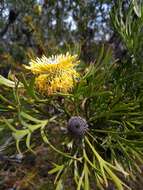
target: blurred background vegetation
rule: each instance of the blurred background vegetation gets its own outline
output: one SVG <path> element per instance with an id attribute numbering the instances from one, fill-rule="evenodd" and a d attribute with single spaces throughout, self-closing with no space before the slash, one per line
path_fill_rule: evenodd
<path id="1" fill-rule="evenodd" d="M 98 44 L 103 43 L 108 43 L 113 33 L 110 22 L 109 15 L 110 10 L 114 3 L 113 1 L 105 0 L 88 0 L 83 1 L 73 0 L 57 0 L 59 1 L 52 0 L 48 1 L 44 0 L 39 1 L 33 0 L 19 0 L 17 1 L 12 0 L 8 1 L 1 1 L 0 4 L 0 43 L 1 61 L 1 65 L 7 65 L 10 67 L 16 63 L 17 65 L 27 63 L 29 56 L 34 55 L 40 56 L 44 53 L 45 54 L 57 53 L 61 50 L 66 50 L 70 48 L 80 46 L 81 50 L 81 56 L 84 61 L 94 61 L 97 53 Z"/>

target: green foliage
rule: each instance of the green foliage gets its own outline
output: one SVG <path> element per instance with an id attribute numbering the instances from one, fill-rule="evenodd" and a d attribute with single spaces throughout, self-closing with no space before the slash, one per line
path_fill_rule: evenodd
<path id="1" fill-rule="evenodd" d="M 140 58 L 142 54 L 143 42 L 142 37 L 143 19 L 143 12 L 142 3 L 139 4 L 137 0 L 133 1 L 132 1 L 125 7 L 127 8 L 123 8 L 123 2 L 121 1 L 119 1 L 118 6 L 113 7 L 111 14 L 111 17 L 113 25 L 117 33 L 119 33 L 120 36 L 124 43 L 132 58 L 132 62 L 129 64 L 136 64 L 136 60 L 138 62 L 137 66 L 140 66 L 141 62 L 139 65 Z M 125 11 L 124 9 L 126 9 L 126 13 Z"/>
<path id="2" fill-rule="evenodd" d="M 55 189 L 60 190 L 64 188 L 70 174 L 74 180 L 75 189 L 80 190 L 82 189 L 87 190 L 91 189 L 96 185 L 100 189 L 105 189 L 111 181 L 117 190 L 130 189 L 130 180 L 135 180 L 137 173 L 141 171 L 141 166 L 143 163 L 143 132 L 142 128 L 143 124 L 143 96 L 142 76 L 143 72 L 142 68 L 143 28 L 143 6 L 135 1 L 127 1 L 125 5 L 122 1 L 117 1 L 113 6 L 111 12 L 111 20 L 115 31 L 119 36 L 122 43 L 122 47 L 126 52 L 125 57 L 121 57 L 117 60 L 114 59 L 112 49 L 102 45 L 95 62 L 88 65 L 81 63 L 78 69 L 81 70 L 81 78 L 71 93 L 67 94 L 58 93 L 52 96 L 45 97 L 38 93 L 34 84 L 35 80 L 28 73 L 18 74 L 14 77 L 8 76 L 12 79 L 7 79 L 0 75 L 0 99 L 1 103 L 0 112 L 1 112 L 0 121 L 1 133 L 6 126 L 12 131 L 12 135 L 16 141 L 17 149 L 20 153 L 26 149 L 33 152 L 37 144 L 34 139 L 41 137 L 41 140 L 51 148 L 53 154 L 57 155 L 59 159 L 52 161 L 53 168 L 49 172 L 50 175 L 55 175 Z M 77 137 L 71 139 L 71 137 L 59 130 L 64 127 L 65 132 L 67 120 L 72 116 L 80 116 L 86 119 L 90 128 L 82 139 Z M 53 128 L 51 130 L 50 127 L 53 123 L 58 126 L 58 133 L 62 132 L 62 137 L 57 140 L 57 145 L 52 144 L 53 140 L 50 138 Z M 18 146 L 23 142 L 23 146 Z"/>

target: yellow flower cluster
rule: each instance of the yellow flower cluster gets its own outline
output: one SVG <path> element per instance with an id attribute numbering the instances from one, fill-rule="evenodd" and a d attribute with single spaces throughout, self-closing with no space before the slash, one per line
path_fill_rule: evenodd
<path id="1" fill-rule="evenodd" d="M 31 66 L 24 66 L 28 69 L 31 70 L 32 73 L 36 75 L 35 83 L 37 88 L 42 94 L 46 95 L 50 95 L 54 93 L 59 92 L 66 93 L 72 89 L 74 85 L 74 82 L 79 78 L 79 74 L 76 72 L 75 67 L 79 62 L 77 59 L 77 55 L 73 55 L 73 56 L 68 53 L 64 54 L 66 55 L 62 54 L 56 56 L 52 56 L 48 58 L 46 56 L 42 56 L 42 58 L 36 58 L 36 60 L 31 60 L 29 64 Z"/>

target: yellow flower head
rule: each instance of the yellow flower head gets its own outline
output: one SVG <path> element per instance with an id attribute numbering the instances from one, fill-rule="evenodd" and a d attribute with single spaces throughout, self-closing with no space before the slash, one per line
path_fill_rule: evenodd
<path id="1" fill-rule="evenodd" d="M 26 68 L 31 70 L 33 74 L 37 74 L 36 75 L 35 83 L 37 88 L 41 93 L 46 95 L 50 95 L 57 92 L 67 93 L 69 91 L 73 88 L 75 82 L 79 76 L 74 67 L 79 63 L 79 62 L 76 55 L 73 56 L 68 53 L 66 54 L 61 54 L 56 56 L 52 56 L 49 58 L 45 57 L 47 56 L 42 56 L 42 58 L 36 58 L 36 60 L 31 60 L 29 64 L 31 65 L 29 66 L 25 66 Z"/>
<path id="2" fill-rule="evenodd" d="M 50 74 L 63 70 L 68 70 L 72 68 L 80 62 L 78 61 L 77 60 L 77 55 L 75 55 L 73 56 L 68 53 L 64 54 L 66 55 L 62 54 L 54 56 L 52 56 L 48 58 L 47 57 L 43 55 L 42 58 L 36 58 L 36 60 L 31 60 L 29 64 L 31 65 L 29 66 L 25 66 L 26 68 L 31 70 L 33 74 Z"/>

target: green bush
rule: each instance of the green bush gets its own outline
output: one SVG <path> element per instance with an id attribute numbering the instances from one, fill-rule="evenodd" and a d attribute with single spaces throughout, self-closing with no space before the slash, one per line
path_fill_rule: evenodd
<path id="1" fill-rule="evenodd" d="M 134 1 L 128 2 L 124 7 L 122 1 L 117 1 L 111 10 L 111 20 L 113 28 L 121 42 L 121 48 L 126 53 L 116 59 L 112 48 L 104 46 L 101 47 L 95 62 L 89 65 L 81 62 L 77 69 L 80 74 L 80 79 L 75 85 L 72 92 L 66 93 L 59 92 L 49 96 L 42 95 L 35 89 L 35 77 L 24 70 L 15 76 L 9 75 L 9 79 L 0 76 L 0 98 L 1 104 L 0 109 L 1 115 L 0 119 L 1 127 L 1 133 L 5 134 L 5 126 L 9 127 L 16 142 L 17 151 L 21 153 L 25 150 L 24 143 L 27 149 L 33 153 L 37 145 L 36 138 L 40 138 L 51 148 L 51 152 L 58 157 L 50 163 L 53 167 L 48 174 L 55 175 L 54 188 L 57 190 L 66 189 L 67 180 L 72 176 L 75 189 L 79 190 L 82 189 L 86 190 L 91 189 L 105 189 L 110 183 L 114 184 L 116 189 L 132 189 L 130 181 L 135 180 L 138 172 L 141 172 L 141 167 L 143 163 L 143 132 L 142 128 L 143 124 L 143 111 L 142 84 L 143 69 L 142 64 L 143 32 L 143 6 Z M 75 116 L 86 119 L 88 127 L 84 129 L 84 135 L 80 136 L 75 134 L 69 135 L 67 124 L 69 119 Z M 53 130 L 55 135 L 53 137 Z"/>

